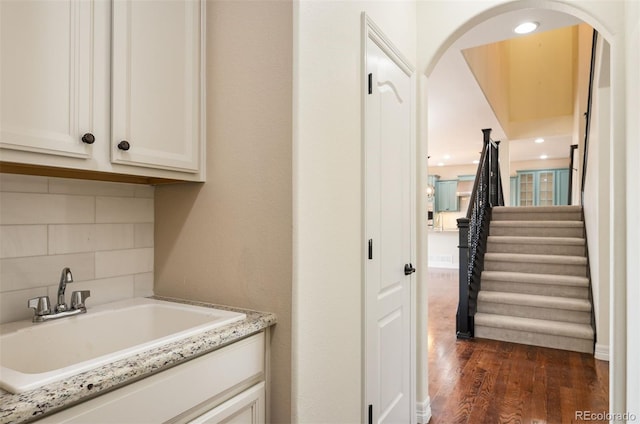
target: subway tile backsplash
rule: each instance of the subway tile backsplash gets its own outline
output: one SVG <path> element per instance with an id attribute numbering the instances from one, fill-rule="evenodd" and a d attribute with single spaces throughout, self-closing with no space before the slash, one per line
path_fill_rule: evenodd
<path id="1" fill-rule="evenodd" d="M 29 318 L 33 312 L 26 307 L 28 298 L 49 295 L 54 303 L 61 270 L 66 266 L 71 268 L 75 281 L 68 286 L 68 294 L 75 290 L 92 290 L 87 307 L 138 296 L 153 295 L 154 225 L 154 190 L 153 186 L 8 174 L 0 174 L 0 323 Z"/>

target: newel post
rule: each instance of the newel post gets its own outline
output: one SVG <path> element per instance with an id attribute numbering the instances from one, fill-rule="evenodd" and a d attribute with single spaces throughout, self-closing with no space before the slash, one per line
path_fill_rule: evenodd
<path id="1" fill-rule="evenodd" d="M 457 338 L 467 339 L 472 337 L 470 328 L 469 309 L 469 288 L 468 273 L 469 251 L 468 239 L 469 235 L 469 219 L 465 217 L 457 219 L 457 225 L 459 232 L 459 301 L 456 322 L 456 330 Z"/>

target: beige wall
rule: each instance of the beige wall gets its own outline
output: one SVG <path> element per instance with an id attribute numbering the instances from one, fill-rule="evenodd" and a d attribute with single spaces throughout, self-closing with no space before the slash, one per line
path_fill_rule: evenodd
<path id="1" fill-rule="evenodd" d="M 279 316 L 272 340 L 271 418 L 274 423 L 290 423 L 292 250 L 292 5 L 288 2 L 237 1 L 209 1 L 207 8 L 207 182 L 203 184 L 183 184 L 158 187 L 156 193 L 156 294 L 193 299 L 274 312 Z"/>
<path id="2" fill-rule="evenodd" d="M 437 166 L 433 166 L 429 168 L 429 173 L 432 175 L 438 175 L 440 178 L 440 180 L 451 180 L 458 179 L 459 176 L 466 175 L 476 175 L 478 166 L 479 165 L 463 165 Z"/>
<path id="3" fill-rule="evenodd" d="M 516 176 L 518 171 L 528 170 L 551 169 L 568 168 L 570 161 L 568 157 L 567 158 L 557 159 L 538 160 L 526 161 L 515 161 L 510 163 L 511 176 Z"/>
<path id="4" fill-rule="evenodd" d="M 63 267 L 70 267 L 75 281 L 68 286 L 67 303 L 73 290 L 91 290 L 91 296 L 87 301 L 87 307 L 140 296 L 153 295 L 154 237 L 154 188 L 150 186 L 0 173 L 0 323 L 31 318 L 34 312 L 26 307 L 28 299 L 39 296 L 49 296 L 55 306 L 60 275 Z"/>

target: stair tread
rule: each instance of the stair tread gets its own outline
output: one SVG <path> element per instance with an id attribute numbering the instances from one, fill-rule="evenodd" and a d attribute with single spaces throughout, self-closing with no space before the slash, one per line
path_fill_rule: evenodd
<path id="1" fill-rule="evenodd" d="M 538 284 L 574 286 L 579 287 L 588 287 L 589 281 L 586 277 L 582 277 L 569 275 L 541 274 L 506 271 L 492 271 L 484 270 L 481 275 L 481 280 L 487 280 L 509 282 L 514 282 Z"/>
<path id="2" fill-rule="evenodd" d="M 587 258 L 583 256 L 548 255 L 516 253 L 499 253 L 489 252 L 485 254 L 485 261 L 490 260 L 508 262 L 516 262 L 554 264 L 581 265 L 587 265 Z"/>
<path id="3" fill-rule="evenodd" d="M 500 227 L 543 227 L 547 228 L 552 227 L 559 227 L 582 228 L 584 225 L 583 221 L 563 220 L 492 220 L 489 226 Z"/>
<path id="4" fill-rule="evenodd" d="M 588 324 L 583 324 L 546 320 L 500 315 L 476 312 L 474 320 L 476 326 L 482 326 L 545 334 L 593 340 L 594 334 L 592 327 Z"/>
<path id="5" fill-rule="evenodd" d="M 585 299 L 527 294 L 509 292 L 487 291 L 481 291 L 478 295 L 478 301 L 526 306 L 555 309 L 590 312 L 591 310 L 591 305 L 589 300 Z"/>
<path id="6" fill-rule="evenodd" d="M 550 237 L 528 236 L 488 236 L 488 242 L 491 243 L 518 244 L 535 244 L 572 245 L 580 246 L 585 244 L 585 238 L 567 237 Z"/>
<path id="7" fill-rule="evenodd" d="M 562 212 L 571 213 L 580 212 L 582 209 L 582 207 L 578 205 L 559 205 L 557 206 L 497 206 L 493 208 L 493 211 L 504 213 L 525 213 L 538 212 L 542 213 L 555 212 Z"/>

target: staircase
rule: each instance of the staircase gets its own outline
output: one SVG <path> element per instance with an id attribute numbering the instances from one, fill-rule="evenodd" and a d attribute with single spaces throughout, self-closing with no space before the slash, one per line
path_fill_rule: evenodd
<path id="1" fill-rule="evenodd" d="M 541 207 L 494 207 L 481 279 L 482 290 L 478 294 L 475 322 L 475 337 L 492 339 L 581 352 L 593 353 L 594 333 L 591 323 L 592 306 L 589 297 L 589 281 L 587 277 L 587 262 L 581 206 L 547 206 Z"/>

